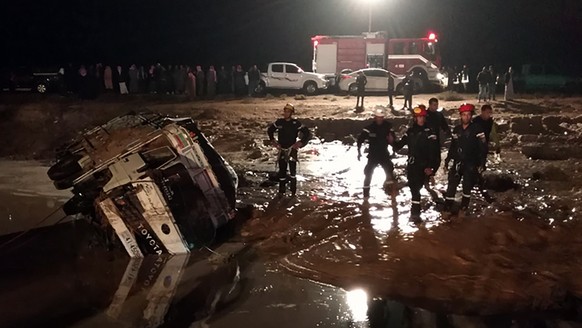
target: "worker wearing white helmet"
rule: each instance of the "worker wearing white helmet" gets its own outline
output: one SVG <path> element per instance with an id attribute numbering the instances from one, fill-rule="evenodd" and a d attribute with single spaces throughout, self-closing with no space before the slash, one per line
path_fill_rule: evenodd
<path id="1" fill-rule="evenodd" d="M 279 173 L 279 196 L 283 196 L 286 191 L 286 185 L 289 181 L 292 196 L 296 196 L 297 184 L 296 173 L 298 157 L 298 149 L 304 147 L 311 137 L 309 129 L 301 124 L 300 121 L 292 117 L 295 112 L 295 107 L 291 104 L 286 104 L 283 109 L 283 118 L 280 118 L 270 125 L 267 131 L 268 137 L 276 148 L 279 149 L 278 159 Z M 275 132 L 277 132 L 277 141 L 275 138 Z M 286 173 L 289 167 L 289 174 Z"/>
<path id="2" fill-rule="evenodd" d="M 374 169 L 380 164 L 386 173 L 386 183 L 390 184 L 394 182 L 393 169 L 393 164 L 390 158 L 390 153 L 387 146 L 393 144 L 396 137 L 392 128 L 392 124 L 385 119 L 385 112 L 381 108 L 374 111 L 374 121 L 363 129 L 357 141 L 358 157 L 359 161 L 361 158 L 361 145 L 367 140 L 369 144 L 368 162 L 364 170 L 365 176 L 363 190 L 363 195 L 366 200 L 369 196 L 370 190 L 370 184 Z"/>

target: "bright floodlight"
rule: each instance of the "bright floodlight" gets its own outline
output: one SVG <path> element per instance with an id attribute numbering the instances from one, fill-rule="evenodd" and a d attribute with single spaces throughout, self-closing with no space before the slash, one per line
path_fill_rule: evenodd
<path id="1" fill-rule="evenodd" d="M 435 40 L 436 38 L 436 34 L 431 32 L 428 37 L 430 41 L 431 40 Z"/>
<path id="2" fill-rule="evenodd" d="M 355 322 L 362 322 L 367 320 L 368 303 L 368 298 L 367 294 L 364 290 L 360 289 L 356 289 L 351 291 L 346 292 L 346 302 L 349 308 L 352 315 L 352 320 Z"/>

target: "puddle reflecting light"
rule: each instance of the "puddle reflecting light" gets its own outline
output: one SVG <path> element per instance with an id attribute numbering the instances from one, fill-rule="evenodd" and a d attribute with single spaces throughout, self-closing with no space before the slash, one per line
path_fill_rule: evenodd
<path id="1" fill-rule="evenodd" d="M 346 292 L 346 302 L 351 312 L 352 316 L 352 320 L 355 322 L 362 322 L 367 320 L 368 303 L 367 305 L 368 298 L 367 293 L 362 289 L 357 289 L 350 291 Z"/>

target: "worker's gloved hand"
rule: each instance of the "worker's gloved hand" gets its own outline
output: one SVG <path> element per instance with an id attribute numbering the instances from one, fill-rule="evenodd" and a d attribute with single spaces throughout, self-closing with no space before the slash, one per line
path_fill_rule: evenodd
<path id="1" fill-rule="evenodd" d="M 281 149 L 281 147 L 279 143 L 275 140 L 273 140 L 272 143 L 273 147 L 278 148 L 276 149 Z"/>
<path id="2" fill-rule="evenodd" d="M 478 173 L 480 174 L 484 172 L 485 171 L 485 167 L 486 166 L 482 165 L 478 167 Z"/>
<path id="3" fill-rule="evenodd" d="M 425 175 L 429 176 L 432 175 L 433 171 L 433 169 L 431 168 L 425 168 L 424 171 Z"/>
<path id="4" fill-rule="evenodd" d="M 388 143 L 389 144 L 393 144 L 394 140 L 394 137 L 392 133 L 389 133 L 386 138 Z"/>
<path id="5" fill-rule="evenodd" d="M 360 151 L 358 151 L 357 160 L 360 161 L 361 159 L 361 155 Z"/>
<path id="6" fill-rule="evenodd" d="M 300 141 L 298 141 L 292 145 L 292 148 L 296 150 L 302 147 L 302 142 Z"/>

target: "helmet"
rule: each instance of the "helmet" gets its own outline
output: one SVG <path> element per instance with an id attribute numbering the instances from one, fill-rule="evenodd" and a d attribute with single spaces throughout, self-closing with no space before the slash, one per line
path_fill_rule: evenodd
<path id="1" fill-rule="evenodd" d="M 413 109 L 413 112 L 415 117 L 419 116 L 423 116 L 423 117 L 427 115 L 427 111 L 425 106 L 423 105 L 419 105 Z"/>
<path id="2" fill-rule="evenodd" d="M 289 103 L 287 103 L 284 107 L 284 111 L 286 110 L 290 110 L 293 114 L 295 111 L 295 109 L 293 105 Z"/>
<path id="3" fill-rule="evenodd" d="M 385 113 L 383 109 L 379 108 L 374 111 L 374 116 L 377 117 L 385 117 Z"/>
<path id="4" fill-rule="evenodd" d="M 459 107 L 459 111 L 460 113 L 467 112 L 473 113 L 475 109 L 475 106 L 471 104 L 464 103 Z"/>

